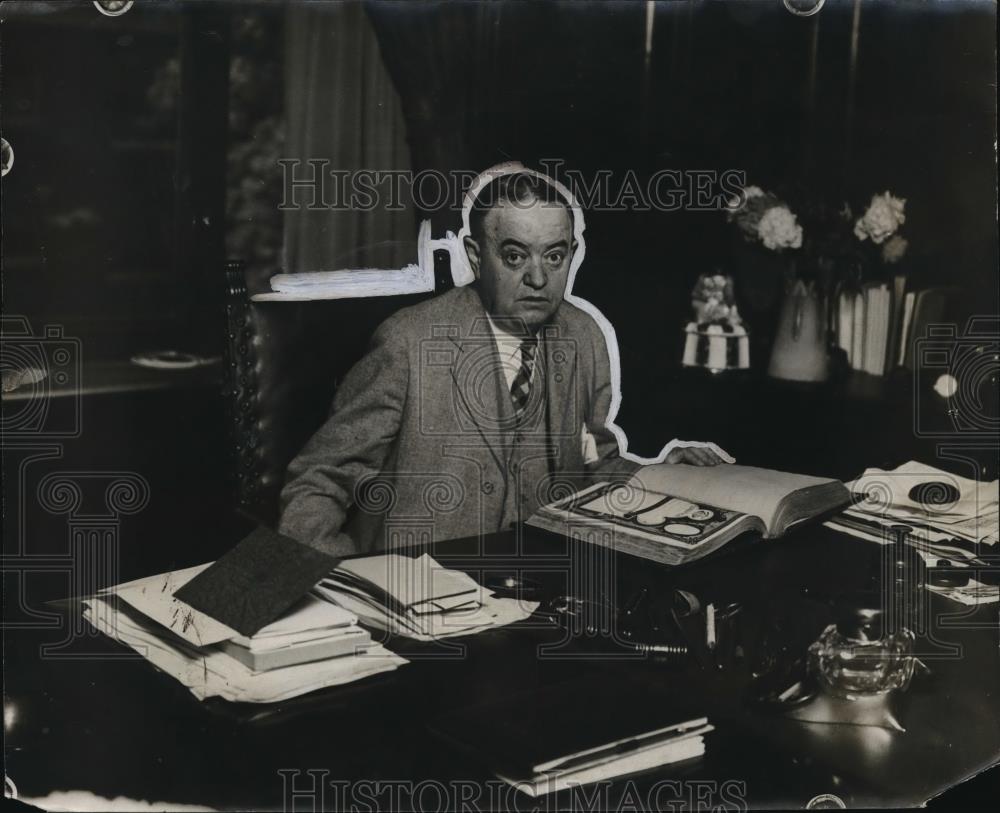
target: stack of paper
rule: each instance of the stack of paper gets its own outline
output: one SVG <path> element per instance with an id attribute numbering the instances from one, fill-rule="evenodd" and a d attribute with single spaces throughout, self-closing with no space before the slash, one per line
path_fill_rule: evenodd
<path id="1" fill-rule="evenodd" d="M 371 635 L 358 626 L 354 615 L 313 595 L 307 595 L 287 614 L 250 637 L 240 635 L 219 644 L 224 651 L 257 672 L 291 665 L 347 655 L 362 655 L 372 646 Z"/>
<path id="2" fill-rule="evenodd" d="M 996 552 L 1000 527 L 1000 480 L 981 482 L 951 474 L 931 466 L 911 461 L 891 471 L 874 468 L 867 469 L 861 477 L 848 485 L 857 502 L 826 524 L 830 527 L 856 536 L 885 544 L 893 543 L 901 525 L 906 531 L 906 541 L 916 546 L 927 560 L 947 559 L 957 564 L 982 562 L 979 557 L 990 551 Z"/>
<path id="3" fill-rule="evenodd" d="M 372 642 L 369 634 L 357 626 L 356 616 L 313 595 L 305 596 L 284 615 L 248 638 L 176 598 L 175 592 L 210 565 L 204 565 L 150 577 L 113 587 L 86 601 L 85 618 L 100 631 L 136 650 L 160 669 L 180 681 L 200 699 L 212 696 L 243 702 L 272 702 L 390 670 L 408 662 Z"/>
<path id="4" fill-rule="evenodd" d="M 680 726 L 673 726 L 631 739 L 611 743 L 560 759 L 535 766 L 531 776 L 520 777 L 497 773 L 498 777 L 533 797 L 595 782 L 603 781 L 702 756 L 705 752 L 704 734 L 714 730 L 705 717 Z"/>
<path id="5" fill-rule="evenodd" d="M 537 603 L 493 596 L 468 575 L 444 568 L 427 554 L 415 558 L 390 554 L 344 561 L 316 587 L 317 594 L 358 616 L 362 623 L 377 629 L 418 640 L 430 640 L 474 633 L 492 627 L 505 625 L 529 617 L 537 607 Z"/>

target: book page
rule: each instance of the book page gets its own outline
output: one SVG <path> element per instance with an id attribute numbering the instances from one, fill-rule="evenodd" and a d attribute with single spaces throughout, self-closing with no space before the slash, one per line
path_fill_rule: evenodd
<path id="1" fill-rule="evenodd" d="M 561 522 L 597 524 L 622 532 L 627 537 L 663 543 L 688 550 L 694 549 L 721 536 L 732 535 L 737 525 L 745 524 L 745 513 L 726 509 L 705 500 L 694 501 L 655 492 L 634 480 L 624 484 L 598 483 L 538 512 L 558 517 Z M 539 524 L 537 515 L 528 522 Z"/>
<path id="2" fill-rule="evenodd" d="M 828 479 L 733 464 L 702 467 L 684 464 L 658 464 L 642 467 L 632 479 L 649 491 L 697 502 L 707 503 L 740 513 L 760 517 L 770 533 L 774 528 L 774 520 L 782 500 L 789 494 L 804 488 L 826 484 L 833 481 Z"/>

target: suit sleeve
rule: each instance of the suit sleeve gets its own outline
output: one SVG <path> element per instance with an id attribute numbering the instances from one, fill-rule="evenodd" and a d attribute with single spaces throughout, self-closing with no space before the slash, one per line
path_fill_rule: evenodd
<path id="1" fill-rule="evenodd" d="M 389 319 L 377 330 L 368 352 L 349 372 L 335 395 L 330 416 L 288 467 L 286 484 L 281 493 L 282 512 L 279 529 L 283 533 L 302 542 L 338 555 L 346 555 L 360 552 L 354 542 L 341 532 L 354 499 L 355 486 L 365 476 L 378 474 L 383 468 L 399 429 L 409 381 L 408 349 Z"/>
<path id="2" fill-rule="evenodd" d="M 638 463 L 622 458 L 617 436 L 608 428 L 613 392 L 611 373 L 611 365 L 606 338 L 595 321 L 592 325 L 594 335 L 592 343 L 594 350 L 593 377 L 593 388 L 586 417 L 586 429 L 594 438 L 598 458 L 587 465 L 588 472 L 595 478 L 602 476 L 615 475 L 630 476 L 640 467 Z"/>

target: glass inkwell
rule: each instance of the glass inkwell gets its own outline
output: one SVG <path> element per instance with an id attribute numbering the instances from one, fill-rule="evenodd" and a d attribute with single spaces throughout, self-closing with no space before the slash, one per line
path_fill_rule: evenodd
<path id="1" fill-rule="evenodd" d="M 915 637 L 911 630 L 900 625 L 893 630 L 896 613 L 886 613 L 878 593 L 849 595 L 837 600 L 833 608 L 833 620 L 809 646 L 806 655 L 807 678 L 777 696 L 779 710 L 789 717 L 804 722 L 884 728 L 901 732 L 905 730 L 894 711 L 896 690 L 905 690 L 909 685 L 917 662 L 913 654 Z"/>
<path id="2" fill-rule="evenodd" d="M 827 627 L 820 636 L 809 648 L 809 670 L 824 693 L 849 700 L 884 695 L 896 689 L 907 689 L 913 674 L 915 661 L 913 656 L 914 634 L 903 626 L 893 632 L 886 628 L 884 611 L 880 608 L 866 607 L 854 601 L 847 601 L 836 608 L 836 622 Z"/>

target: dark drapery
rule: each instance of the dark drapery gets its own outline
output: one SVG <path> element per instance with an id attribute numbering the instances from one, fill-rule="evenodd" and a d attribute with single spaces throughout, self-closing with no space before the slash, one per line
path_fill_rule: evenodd
<path id="1" fill-rule="evenodd" d="M 285 157 L 303 162 L 296 170 L 297 177 L 309 177 L 313 170 L 304 162 L 326 159 L 329 170 L 353 172 L 365 169 L 382 172 L 407 170 L 411 167 L 405 125 L 398 95 L 383 63 L 381 51 L 361 2 L 295 3 L 288 7 L 286 94 L 288 133 Z M 372 267 L 397 268 L 416 261 L 416 220 L 411 207 L 396 211 L 379 204 L 369 210 L 356 207 L 307 209 L 303 206 L 285 212 L 284 241 L 284 268 L 292 272 Z M 329 186 L 328 202 L 334 202 L 334 185 Z"/>

